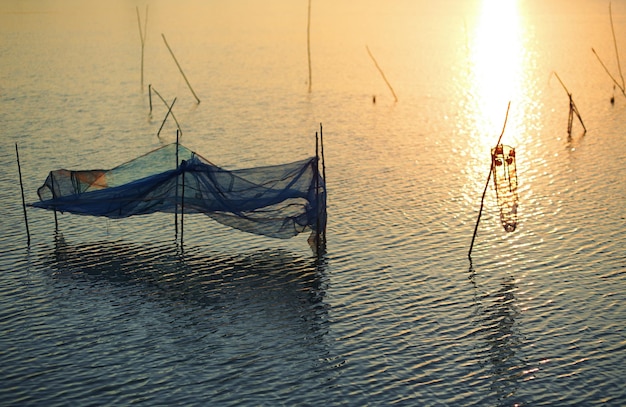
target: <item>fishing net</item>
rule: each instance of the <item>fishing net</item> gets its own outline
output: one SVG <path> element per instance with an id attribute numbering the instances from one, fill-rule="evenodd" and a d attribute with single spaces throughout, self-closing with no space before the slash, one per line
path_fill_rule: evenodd
<path id="1" fill-rule="evenodd" d="M 75 214 L 121 218 L 158 212 L 202 213 L 221 223 L 243 231 L 279 238 L 289 238 L 306 230 L 323 231 L 326 223 L 326 192 L 324 180 L 318 170 L 318 157 L 313 157 L 286 164 L 235 170 L 227 170 L 217 166 L 183 146 L 177 146 L 175 142 L 109 170 L 72 171 L 63 169 L 50 172 L 43 186 L 38 189 L 39 201 L 31 205 L 35 207 Z"/>
<path id="2" fill-rule="evenodd" d="M 500 213 L 500 219 L 505 231 L 512 232 L 516 229 L 517 225 L 518 196 L 517 191 L 518 182 L 517 177 L 515 155 L 515 149 L 506 145 L 500 144 L 491 150 L 494 185 L 496 190 L 497 200 Z"/>

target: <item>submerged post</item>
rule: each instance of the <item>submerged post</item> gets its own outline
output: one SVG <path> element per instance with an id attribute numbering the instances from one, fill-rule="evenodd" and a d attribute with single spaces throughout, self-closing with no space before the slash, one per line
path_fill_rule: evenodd
<path id="1" fill-rule="evenodd" d="M 494 164 L 493 157 L 491 160 L 490 169 L 485 187 L 482 194 L 481 203 L 475 227 L 470 246 L 468 253 L 468 257 L 471 263 L 471 254 L 476 236 L 484 205 L 484 201 L 493 170 Z M 509 101 L 506 113 L 504 124 L 500 135 L 496 144 L 498 146 L 503 136 L 508 118 L 510 107 L 510 103 Z"/>
<path id="2" fill-rule="evenodd" d="M 24 192 L 22 177 L 19 156 L 18 145 L 16 141 L 15 145 L 17 162 L 21 193 L 22 202 L 23 206 L 23 211 L 26 229 L 27 237 L 27 245 L 30 246 L 30 235 L 28 222 L 27 215 Z"/>

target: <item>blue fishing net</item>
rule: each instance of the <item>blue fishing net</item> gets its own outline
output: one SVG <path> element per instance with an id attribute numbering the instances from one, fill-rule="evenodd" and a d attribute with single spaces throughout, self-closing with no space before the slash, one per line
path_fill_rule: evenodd
<path id="1" fill-rule="evenodd" d="M 227 170 L 215 165 L 188 149 L 173 143 L 109 170 L 93 170 L 73 171 L 61 169 L 50 172 L 43 186 L 37 190 L 41 201 L 31 204 L 35 207 L 75 214 L 121 218 L 158 212 L 202 213 L 221 223 L 243 231 L 279 238 L 290 238 L 306 230 L 323 231 L 326 223 L 326 190 L 324 180 L 318 169 L 318 157 L 313 157 L 285 164 L 234 170 Z"/>

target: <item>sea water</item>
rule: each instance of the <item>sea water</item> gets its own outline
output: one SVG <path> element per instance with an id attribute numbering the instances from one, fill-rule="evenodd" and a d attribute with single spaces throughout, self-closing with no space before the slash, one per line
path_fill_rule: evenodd
<path id="1" fill-rule="evenodd" d="M 7 405 L 564 405 L 625 404 L 626 327 L 626 220 L 626 100 L 591 49 L 621 85 L 607 1 L 312 1 L 308 31 L 308 1 L 187 1 L 11 2 L 0 3 L 0 270 L 0 403 Z M 26 203 L 34 202 L 48 172 L 55 169 L 108 169 L 175 140 L 178 126 L 183 144 L 220 166 L 231 169 L 293 161 L 315 154 L 315 136 L 322 122 L 328 197 L 327 249 L 324 257 L 314 257 L 304 235 L 285 241 L 250 235 L 223 227 L 202 215 L 185 215 L 183 242 L 172 215 L 161 214 L 118 220 L 58 214 L 27 208 L 31 242 L 27 244 L 15 148 L 17 142 Z M 515 148 L 518 182 L 518 225 L 510 234 L 502 228 L 492 179 L 480 204 L 491 165 L 490 152 L 502 133 L 502 143 Z M 614 1 L 611 12 L 618 52 L 626 57 L 626 6 Z M 568 135 L 569 93 L 581 116 Z M 146 23 L 142 83 L 140 28 Z M 156 93 L 175 108 L 158 135 L 168 109 Z M 163 42 L 166 37 L 187 82 Z M 480 211 L 471 257 L 467 255 Z"/>

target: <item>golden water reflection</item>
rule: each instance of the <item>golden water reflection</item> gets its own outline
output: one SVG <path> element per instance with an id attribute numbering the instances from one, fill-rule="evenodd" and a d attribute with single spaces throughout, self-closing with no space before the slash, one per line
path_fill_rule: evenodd
<path id="1" fill-rule="evenodd" d="M 517 121 L 515 117 L 516 103 L 523 99 L 524 87 L 523 78 L 525 49 L 518 5 L 516 0 L 483 0 L 477 24 L 470 46 L 470 86 L 474 112 L 472 116 L 478 140 L 474 144 L 487 151 L 495 145 L 499 131 L 502 127 L 508 102 L 511 101 L 513 105 L 507 126 L 507 134 L 516 134 Z"/>
<path id="2" fill-rule="evenodd" d="M 518 0 L 482 0 L 477 10 L 475 19 L 469 22 L 467 36 L 467 81 L 464 86 L 466 96 L 460 133 L 467 142 L 468 168 L 463 197 L 469 205 L 476 205 L 490 169 L 490 151 L 494 148 L 506 121 L 506 125 L 501 143 L 513 147 L 521 154 L 518 169 L 522 190 L 530 185 L 528 177 L 524 177 L 524 167 L 530 153 L 529 148 L 533 150 L 540 148 L 539 136 L 541 132 L 541 89 L 538 85 L 541 80 L 537 67 L 537 50 L 533 41 L 533 28 L 525 19 L 524 4 Z M 488 208 L 496 202 L 495 192 L 490 192 L 485 199 Z M 489 224 L 491 228 L 498 224 Z"/>

